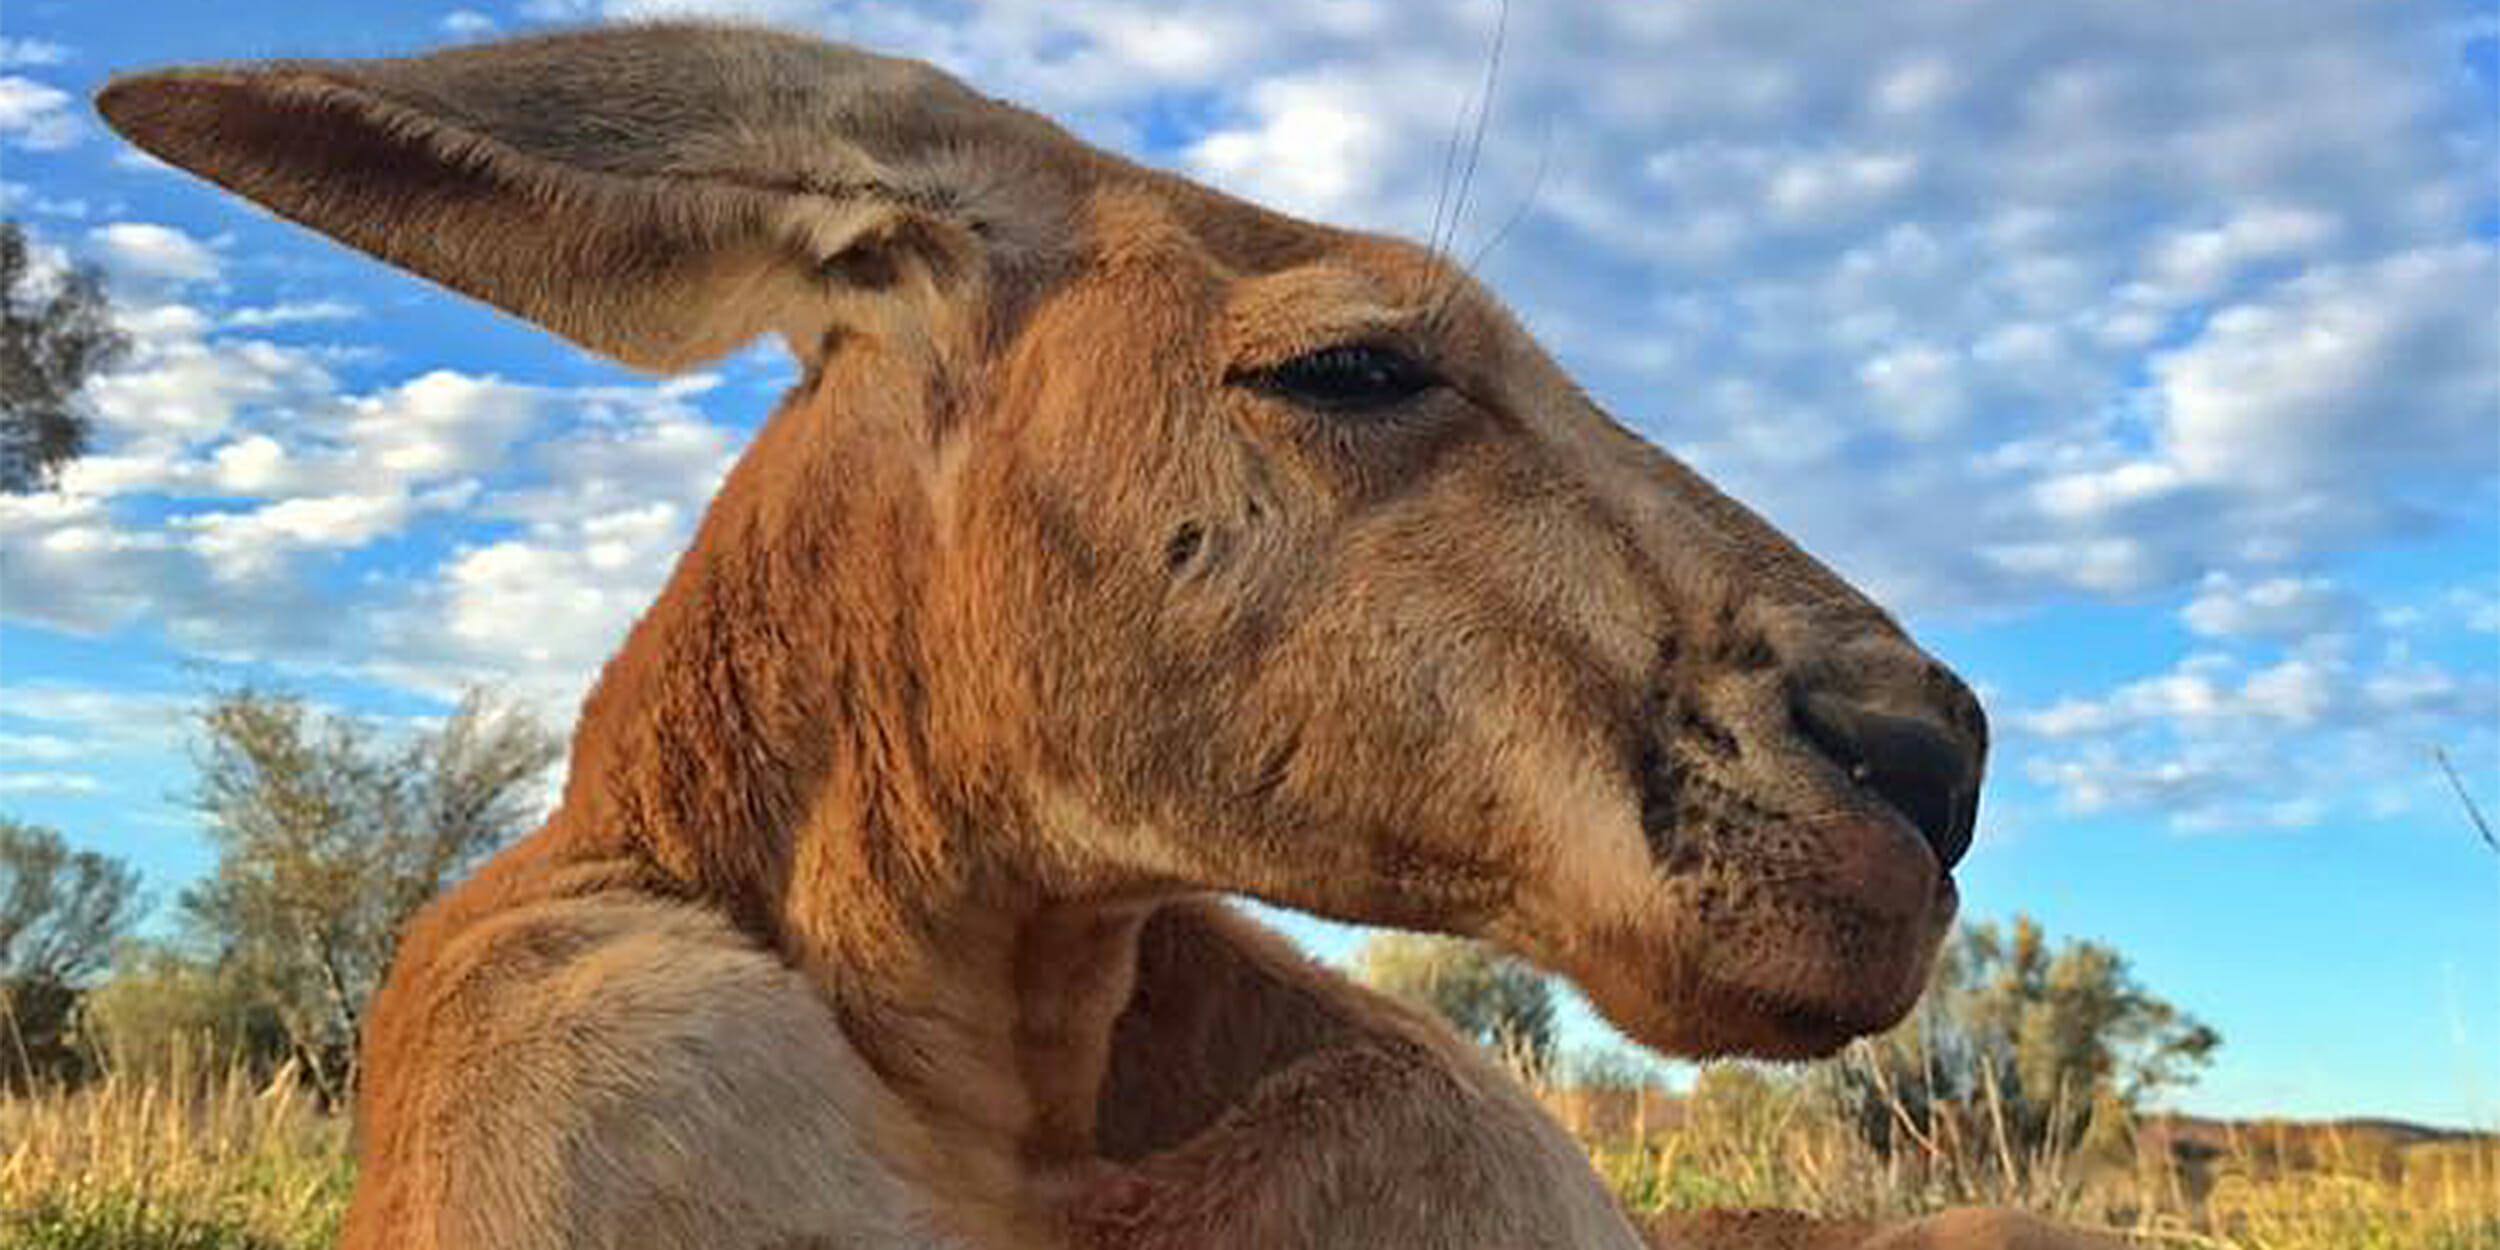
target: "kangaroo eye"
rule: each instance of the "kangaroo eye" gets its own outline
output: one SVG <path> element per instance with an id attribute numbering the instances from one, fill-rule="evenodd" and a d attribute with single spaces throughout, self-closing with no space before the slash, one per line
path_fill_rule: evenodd
<path id="1" fill-rule="evenodd" d="M 1341 414 L 1363 414 L 1393 406 L 1441 384 L 1441 379 L 1422 364 L 1395 348 L 1374 344 L 1343 344 L 1316 350 L 1275 365 L 1236 374 L 1228 380 L 1312 409 Z"/>

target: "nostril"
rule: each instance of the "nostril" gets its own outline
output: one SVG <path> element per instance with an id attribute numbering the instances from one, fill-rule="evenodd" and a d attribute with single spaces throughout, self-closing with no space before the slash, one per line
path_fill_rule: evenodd
<path id="1" fill-rule="evenodd" d="M 1827 692 L 1802 692 L 1791 696 L 1791 715 L 1809 741 L 1853 779 L 1872 790 L 1917 827 L 1944 868 L 1951 869 L 1970 847 L 1976 812 L 1976 763 L 1969 748 L 1929 720 L 1871 709 L 1852 700 Z"/>

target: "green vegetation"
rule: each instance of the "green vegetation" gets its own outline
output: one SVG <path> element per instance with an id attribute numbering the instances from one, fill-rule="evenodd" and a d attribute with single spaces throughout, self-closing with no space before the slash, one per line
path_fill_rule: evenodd
<path id="1" fill-rule="evenodd" d="M 1356 954 L 1355 976 L 1367 985 L 1437 1011 L 1463 1035 L 1494 1050 L 1524 1072 L 1541 1076 L 1549 1066 L 1555 1044 L 1553 991 L 1547 978 L 1529 965 L 1481 943 L 1413 933 L 1391 932 L 1374 935 Z"/>
<path id="2" fill-rule="evenodd" d="M 562 741 L 530 717 L 472 692 L 438 728 L 389 742 L 362 720 L 317 711 L 294 696 L 244 689 L 217 693 L 200 713 L 193 751 L 200 776 L 192 799 L 220 856 L 213 875 L 180 895 L 179 910 L 199 965 L 267 1011 L 291 1053 L 326 1100 L 341 1100 L 354 1085 L 355 1041 L 364 1004 L 380 984 L 402 927 L 429 898 L 527 827 L 538 810 L 541 780 L 562 753 Z"/>
<path id="3" fill-rule="evenodd" d="M 1738 1207 L 1790 1208 L 1833 1218 L 1895 1220 L 1962 1205 L 2013 1207 L 2065 1222 L 2130 1234 L 2145 1244 L 2239 1250 L 2447 1250 L 2500 1246 L 2500 1137 L 2370 1125 L 2220 1124 L 2148 1111 L 2157 1094 L 2189 1085 L 2222 1041 L 2214 1031 L 2141 985 L 2119 953 L 2093 941 L 2054 941 L 2028 917 L 1970 925 L 1949 941 L 1922 1006 L 1891 1033 L 1858 1042 L 1832 1061 L 1802 1067 L 1714 1064 L 1681 1096 L 1659 1087 L 1640 1063 L 1608 1054 L 1523 1063 L 1505 1035 L 1551 1036 L 1551 993 L 1536 973 L 1473 944 L 1399 936 L 1368 944 L 1355 964 L 1358 978 L 1432 1008 L 1507 1058 L 1589 1150 L 1601 1173 L 1637 1214 Z"/>
<path id="4" fill-rule="evenodd" d="M 527 825 L 561 743 L 533 720 L 473 694 L 437 725 L 396 737 L 286 695 L 244 689 L 210 695 L 195 721 L 199 782 L 192 798 L 220 855 L 214 874 L 178 897 L 179 932 L 169 938 L 129 939 L 140 909 L 137 875 L 116 860 L 68 849 L 53 832 L 0 819 L 0 1092 L 0 1247 L 118 1250 L 308 1250 L 334 1241 L 353 1175 L 342 1108 L 353 1088 L 355 1027 L 407 919 L 433 894 Z"/>
<path id="5" fill-rule="evenodd" d="M 2366 1126 L 2204 1123 L 2195 1143 L 2181 1141 L 2168 1117 L 2128 1118 L 2123 1141 L 2020 1154 L 1934 1132 L 1935 1149 L 1954 1157 L 1888 1158 L 1868 1144 L 1848 1115 L 1836 1114 L 1816 1076 L 1731 1065 L 1707 1070 L 1693 1094 L 1556 1087 L 1542 1090 L 1548 1106 L 1587 1144 L 1598 1167 L 1634 1211 L 1660 1213 L 1715 1207 L 1773 1207 L 1811 1211 L 1826 1217 L 1903 1218 L 1961 1204 L 2015 1207 L 2068 1223 L 2126 1234 L 2145 1245 L 2230 1250 L 2463 1250 L 2500 1245 L 2500 1137 L 2410 1131 L 2393 1142 Z M 1862 1052 L 1839 1062 L 1866 1063 Z"/>
<path id="6" fill-rule="evenodd" d="M 0 1067 L 0 1090 L 23 1089 L 38 1081 L 74 1081 L 86 1075 L 86 1056 L 73 1035 L 73 1018 L 83 989 L 105 966 L 112 948 L 137 923 L 142 907 L 138 874 L 119 861 L 91 851 L 73 851 L 56 831 L 0 817 L 0 1034 L 9 1063 Z"/>
<path id="7" fill-rule="evenodd" d="M 93 265 L 75 265 L 49 274 L 31 253 L 20 223 L 0 220 L 0 493 L 25 493 L 54 485 L 61 469 L 87 450 L 91 424 L 81 394 L 89 380 L 127 356 L 131 341 L 115 326 L 100 272 Z"/>
<path id="8" fill-rule="evenodd" d="M 0 1103 L 0 1245 L 31 1250 L 324 1250 L 334 1241 L 352 1178 L 344 1121 L 323 1113 L 291 1066 L 265 1081 L 243 1062 L 202 1060 L 198 1050 L 184 1050 L 163 1067 L 139 1075 L 112 1071 L 76 1090 L 56 1088 Z"/>
<path id="9" fill-rule="evenodd" d="M 1948 1196 L 1981 1192 L 1995 1182 L 1968 1175 L 1964 1164 L 1975 1156 L 1995 1179 L 2008 1174 L 2017 1158 L 2044 1165 L 2078 1149 L 2105 1153 L 2124 1150 L 2134 1118 L 2161 1092 L 2189 1085 L 2222 1042 L 2216 1032 L 2138 984 L 2123 956 L 2099 942 L 2069 940 L 2053 945 L 2037 922 L 2019 914 L 2005 930 L 1986 922 L 1962 926 L 1943 948 L 1926 994 L 1910 1017 L 1890 1032 L 1854 1046 L 1846 1060 L 1814 1069 L 1815 1093 L 1883 1158 L 1917 1172 L 1920 1183 Z M 2024 1173 L 2055 1184 L 2058 1171 L 2035 1165 Z"/>

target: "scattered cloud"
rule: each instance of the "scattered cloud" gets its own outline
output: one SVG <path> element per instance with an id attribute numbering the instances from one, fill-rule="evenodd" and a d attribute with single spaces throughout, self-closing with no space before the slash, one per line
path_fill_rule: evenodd
<path id="1" fill-rule="evenodd" d="M 241 308 L 226 314 L 223 321 L 231 329 L 255 329 L 298 324 L 355 320 L 364 316 L 364 309 L 347 301 L 325 299 L 287 302 L 263 306 Z"/>
<path id="2" fill-rule="evenodd" d="M 214 283 L 223 269 L 218 256 L 209 246 L 178 229 L 153 223 L 117 222 L 96 228 L 89 236 L 106 262 L 130 279 L 173 284 Z"/>
<path id="3" fill-rule="evenodd" d="M 797 26 L 938 63 L 985 90 L 1045 109 L 1088 137 L 1294 212 L 1431 239 L 1474 266 L 1603 402 L 1910 614 L 2001 618 L 2075 596 L 2176 611 L 2190 651 L 2007 711 L 2013 767 L 2071 810 L 2155 812 L 2185 827 L 2312 825 L 2355 807 L 2301 761 L 2321 752 L 2402 772 L 2410 738 L 2470 736 L 2495 708 L 2490 664 L 2406 649 L 2407 615 L 2445 630 L 2500 627 L 2489 590 L 2386 600 L 2337 563 L 2348 553 L 2486 522 L 2500 475 L 2500 352 L 2481 293 L 2500 288 L 2500 253 L 2489 237 L 2500 126 L 2423 66 L 2455 59 L 2459 35 L 2408 6 L 2344 0 L 2302 6 L 1908 3 L 1776 23 L 1736 0 L 1660 6 L 1512 6 L 1494 70 L 1495 3 L 1453 3 L 1428 22 L 1378 0 L 1276 0 L 1251 20 L 1210 0 L 1097 0 L 1046 6 L 976 0 L 937 10 L 885 0 L 526 0 L 527 22 L 706 12 Z M 381 302 L 230 295 L 245 253 L 162 226 L 116 221 L 85 240 L 114 270 L 140 350 L 94 394 L 105 443 L 53 498 L 0 501 L 12 616 L 91 634 L 151 621 L 185 646 L 355 672 L 434 693 L 489 674 L 563 712 L 666 571 L 740 439 L 709 382 L 583 387 L 444 370 L 353 370 L 334 353 L 372 338 Z M 20 146 L 71 141 L 66 94 L 14 77 L 0 91 L 0 136 Z M 440 19 L 455 38 L 489 34 L 496 19 L 466 8 Z"/>
<path id="4" fill-rule="evenodd" d="M 58 771 L 22 771 L 0 770 L 0 794 L 83 794 L 100 792 L 103 787 L 99 780 L 87 774 Z"/>
<path id="5" fill-rule="evenodd" d="M 560 718 L 569 714 L 632 620 L 652 599 L 740 447 L 737 435 L 706 417 L 694 402 L 714 389 L 716 380 L 698 375 L 647 388 L 594 388 L 562 396 L 568 429 L 534 448 L 537 482 L 482 499 L 475 510 L 518 527 L 508 538 L 460 543 L 414 594 L 375 609 L 375 631 L 390 642 L 368 665 L 376 674 L 421 690 L 444 694 L 472 681 L 494 678 Z"/>
<path id="6" fill-rule="evenodd" d="M 91 201 L 79 196 L 57 197 L 44 194 L 28 184 L 0 179 L 0 212 L 12 214 L 29 213 L 46 217 L 85 218 L 92 210 Z"/>
<path id="7" fill-rule="evenodd" d="M 58 65 L 72 59 L 72 50 L 58 43 L 37 39 L 0 36 L 0 68 L 35 67 Z"/>
<path id="8" fill-rule="evenodd" d="M 194 703 L 188 695 L 102 687 L 47 680 L 0 682 L 0 718 L 28 726 L 0 742 L 34 743 L 18 755 L 0 749 L 0 757 L 59 763 L 49 752 L 66 742 L 85 754 L 175 749 Z"/>
<path id="9" fill-rule="evenodd" d="M 0 563 L 9 569 L 7 619 L 89 637 L 152 628 L 193 654 L 397 680 L 433 693 L 488 679 L 556 696 L 543 705 L 559 718 L 669 567 L 740 439 L 694 406 L 718 384 L 708 375 L 656 384 L 545 386 L 439 369 L 376 384 L 352 385 L 331 365 L 341 347 L 258 337 L 274 327 L 354 326 L 360 307 L 338 298 L 219 305 L 227 297 L 215 249 L 171 227 L 123 221 L 86 233 L 85 244 L 108 263 L 121 322 L 134 341 L 129 361 L 91 385 L 100 449 L 67 468 L 59 492 L 0 497 Z M 350 556 L 391 570 L 346 580 Z"/>
<path id="10" fill-rule="evenodd" d="M 2489 475 L 2500 441 L 2500 342 L 2491 332 L 2490 307 L 2465 293 L 2500 291 L 2500 249 L 2479 242 L 2408 250 L 2357 265 L 2321 265 L 2272 290 L 2217 312 L 2194 340 L 2153 358 L 2159 433 L 2169 460 L 2194 479 L 2244 484 L 2250 491 L 2289 496 L 2301 491 L 2365 491 L 2404 475 Z"/>
<path id="11" fill-rule="evenodd" d="M 74 145 L 84 134 L 83 126 L 73 111 L 69 93 L 20 75 L 0 75 L 0 142 L 35 151 L 53 151 Z"/>
<path id="12" fill-rule="evenodd" d="M 500 25 L 490 16 L 472 9 L 457 9 L 444 16 L 438 24 L 443 33 L 453 38 L 463 40 L 479 39 L 497 32 Z"/>
<path id="13" fill-rule="evenodd" d="M 1398 138 L 1380 115 L 1368 84 L 1350 83 L 1322 72 L 1299 78 L 1266 80 L 1252 87 L 1247 103 L 1254 120 L 1249 125 L 1208 134 L 1189 147 L 1185 161 L 1195 170 L 1246 194 L 1284 209 L 1315 216 L 1337 216 L 1366 195 L 1377 193 L 1377 177 L 1388 151 Z"/>
<path id="14" fill-rule="evenodd" d="M 2360 600 L 2325 577 L 2274 577 L 2245 584 L 2225 571 L 2209 574 L 2180 615 L 2192 632 L 2210 638 L 2261 638 L 2289 644 L 2333 637 L 2352 627 L 2361 617 Z"/>
<path id="15" fill-rule="evenodd" d="M 2479 633 L 2500 634 L 2500 587 L 2459 587 L 2449 592 L 2446 605 L 2457 613 L 2467 628 Z"/>
<path id="16" fill-rule="evenodd" d="M 46 734 L 36 734 L 0 732 L 0 760 L 19 760 L 47 763 L 58 763 L 77 758 L 83 753 L 79 744 L 67 738 Z"/>
<path id="17" fill-rule="evenodd" d="M 2376 655 L 2357 660 L 2337 646 L 2268 659 L 2240 650 L 2198 650 L 2165 671 L 2121 683 L 2098 695 L 2072 696 L 2000 717 L 2022 775 L 2050 791 L 2069 814 L 2128 813 L 2158 818 L 2183 831 L 2310 827 L 2338 817 L 2379 816 L 2439 798 L 2434 776 L 2422 767 L 2430 743 L 2483 752 L 2500 751 L 2500 672 L 2444 664 L 2413 656 L 2400 641 L 2384 639 Z M 2197 602 L 2233 604 L 2217 611 L 2245 637 L 2273 636 L 2278 625 L 2331 601 L 2339 624 L 2357 622 L 2363 615 L 2349 595 L 2297 585 L 2286 593 L 2261 585 L 2243 596 L 2224 590 Z"/>

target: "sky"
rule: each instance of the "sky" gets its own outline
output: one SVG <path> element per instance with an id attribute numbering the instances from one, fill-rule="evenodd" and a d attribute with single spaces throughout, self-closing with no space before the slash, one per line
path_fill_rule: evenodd
<path id="1" fill-rule="evenodd" d="M 136 350 L 92 389 L 98 445 L 53 494 L 0 498 L 0 810 L 138 864 L 163 899 L 213 861 L 188 809 L 184 714 L 213 682 L 275 681 L 384 724 L 421 724 L 472 682 L 528 702 L 558 725 L 663 576 L 725 469 L 793 373 L 766 347 L 666 380 L 631 374 L 228 198 L 119 144 L 83 103 L 112 71 L 179 61 L 391 54 L 593 19 L 701 11 L 764 20 L 938 63 L 984 90 L 1046 110 L 1095 142 L 1294 213 L 1423 237 L 1456 167 L 1472 170 L 1452 245 L 1606 407 L 1746 500 L 1882 601 L 1982 692 L 1997 733 L 1978 843 L 1961 874 L 1966 912 L 2114 944 L 2147 985 L 2221 1031 L 2217 1063 L 2176 1105 L 2217 1115 L 2383 1115 L 2500 1128 L 2500 872 L 2431 754 L 2444 748 L 2468 791 L 2500 815 L 2500 7 L 2401 0 L 1909 0 L 1884 6 L 1684 0 L 1632 4 L 1365 0 L 958 2 L 479 0 L 468 6 L 290 1 L 12 0 L 0 22 L 0 211 L 25 223 L 45 264 L 99 264 Z M 1294 934 L 1341 958 L 1348 931 L 1289 919 Z"/>

